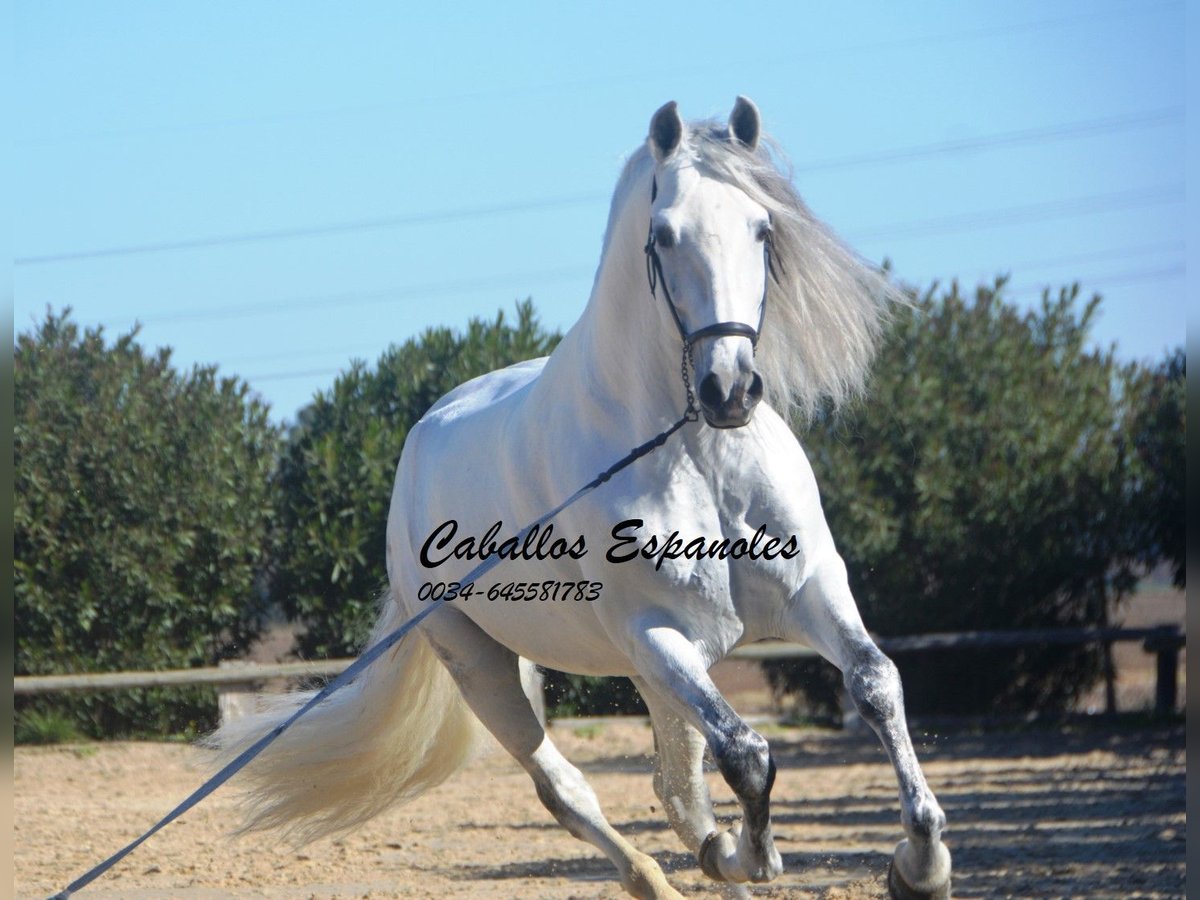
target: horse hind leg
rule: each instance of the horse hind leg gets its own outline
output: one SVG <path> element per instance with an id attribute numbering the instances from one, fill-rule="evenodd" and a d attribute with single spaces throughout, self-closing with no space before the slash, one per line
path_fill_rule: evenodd
<path id="1" fill-rule="evenodd" d="M 906 724 L 902 687 L 897 669 L 890 659 L 880 651 L 863 626 L 846 581 L 844 564 L 838 559 L 819 570 L 794 597 L 787 638 L 806 641 L 841 669 L 847 689 L 861 717 L 872 727 L 887 752 L 898 779 L 902 825 L 907 837 L 897 845 L 888 874 L 889 892 L 899 900 L 947 900 L 950 896 L 951 864 L 950 853 L 940 838 L 947 820 L 921 770 Z"/>
<path id="2" fill-rule="evenodd" d="M 633 681 L 647 703 L 654 731 L 656 754 L 654 777 L 654 790 L 662 805 L 671 826 L 687 849 L 695 854 L 705 874 L 719 883 L 723 897 L 748 897 L 741 883 L 748 879 L 737 857 L 738 834 L 719 828 L 714 815 L 711 798 L 703 773 L 703 761 L 706 743 L 703 736 L 672 709 L 669 703 L 651 689 L 642 678 L 636 677 Z"/>
<path id="3" fill-rule="evenodd" d="M 540 801 L 570 834 L 597 847 L 616 867 L 625 890 L 633 896 L 650 900 L 670 900 L 681 896 L 670 886 L 657 863 L 651 857 L 640 852 L 619 835 L 605 819 L 595 793 L 579 771 L 564 758 L 546 734 L 522 688 L 518 656 L 494 640 L 461 613 L 449 609 L 425 622 L 426 636 L 457 683 L 469 707 L 496 738 L 532 777 Z"/>

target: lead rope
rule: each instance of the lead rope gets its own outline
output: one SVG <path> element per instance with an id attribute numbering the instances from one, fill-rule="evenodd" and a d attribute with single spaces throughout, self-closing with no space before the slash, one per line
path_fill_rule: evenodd
<path id="1" fill-rule="evenodd" d="M 368 667 L 409 633 L 424 619 L 444 604 L 432 604 L 359 656 L 357 660 L 289 717 L 241 753 L 145 833 L 74 881 L 49 900 L 65 900 L 105 873 L 153 835 L 188 811 L 230 779 L 277 739 L 299 719 L 334 693 L 352 682 Z M 592 490 L 605 483 L 622 470 L 665 444 L 671 436 L 685 425 L 699 419 L 689 372 L 692 361 L 691 345 L 685 342 L 683 351 L 682 374 L 686 397 L 686 410 L 680 419 L 650 440 L 632 449 L 627 455 L 599 474 L 556 507 L 525 527 L 516 537 L 518 545 L 533 528 L 541 526 Z M 465 584 L 479 579 L 502 560 L 497 554 L 484 560 L 460 581 Z"/>
<path id="2" fill-rule="evenodd" d="M 442 604 L 435 603 L 426 608 L 359 656 L 351 665 L 289 717 L 245 750 L 202 785 L 174 809 L 142 835 L 74 881 L 49 900 L 65 900 L 105 873 L 153 835 L 188 811 L 216 790 L 248 764 L 303 716 L 334 693 L 352 682 L 376 660 L 394 646 Z M 691 381 L 691 372 L 694 366 L 692 345 L 668 295 L 668 303 L 683 336 L 681 375 L 685 393 L 686 411 L 676 422 L 648 441 L 636 447 L 557 506 L 524 528 L 516 537 L 518 545 L 534 527 L 540 527 L 589 492 L 603 484 L 632 463 L 662 446 L 677 431 L 687 424 L 698 421 L 700 416 Z M 648 277 L 652 298 L 655 294 L 659 263 L 651 235 L 647 248 Z M 484 560 L 460 581 L 465 584 L 479 579 L 502 560 L 494 555 Z"/>

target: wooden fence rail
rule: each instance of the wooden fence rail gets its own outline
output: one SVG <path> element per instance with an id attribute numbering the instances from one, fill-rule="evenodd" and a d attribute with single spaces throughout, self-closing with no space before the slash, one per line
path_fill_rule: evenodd
<path id="1" fill-rule="evenodd" d="M 1174 711 L 1177 698 L 1179 654 L 1187 638 L 1177 625 L 1165 625 L 1148 628 L 1082 628 L 942 633 L 877 639 L 880 648 L 889 655 L 973 648 L 1013 648 L 1054 645 L 1073 646 L 1139 641 L 1146 652 L 1157 655 L 1156 711 L 1162 714 Z M 351 664 L 350 658 L 271 664 L 228 662 L 216 667 L 161 671 L 25 676 L 14 677 L 14 694 L 23 695 L 82 690 L 104 690 L 170 686 L 216 685 L 222 700 L 222 715 L 234 711 L 246 695 L 253 693 L 263 681 L 276 678 L 329 677 L 337 675 Z M 816 657 L 816 652 L 805 645 L 775 641 L 765 641 L 736 648 L 728 658 L 757 661 Z"/>

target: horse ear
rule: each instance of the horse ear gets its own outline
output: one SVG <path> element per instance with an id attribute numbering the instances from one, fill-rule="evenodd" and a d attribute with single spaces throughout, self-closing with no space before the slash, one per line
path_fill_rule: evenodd
<path id="1" fill-rule="evenodd" d="M 755 104 L 744 96 L 738 95 L 729 120 L 729 130 L 731 135 L 752 151 L 756 148 L 760 133 L 760 119 L 759 112 Z"/>
<path id="2" fill-rule="evenodd" d="M 658 109 L 651 120 L 649 134 L 650 146 L 659 163 L 671 156 L 681 143 L 683 134 L 684 126 L 675 101 L 670 101 Z"/>

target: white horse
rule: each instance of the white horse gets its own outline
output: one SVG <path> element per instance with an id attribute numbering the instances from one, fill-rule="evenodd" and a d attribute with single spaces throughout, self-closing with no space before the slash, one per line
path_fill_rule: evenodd
<path id="1" fill-rule="evenodd" d="M 776 772 L 767 741 L 741 720 L 715 687 L 707 671 L 737 646 L 769 637 L 806 642 L 839 667 L 854 703 L 881 740 L 897 773 L 904 839 L 896 848 L 888 881 L 894 897 L 949 897 L 950 856 L 940 837 L 946 820 L 921 771 L 907 731 L 897 670 L 873 643 L 861 621 L 821 508 L 812 469 L 786 421 L 859 390 L 894 289 L 816 221 L 760 140 L 759 114 L 752 102 L 739 97 L 728 123 L 683 123 L 673 102 L 654 114 L 647 143 L 628 160 L 615 191 L 598 271 L 585 312 L 549 357 L 498 370 L 460 386 L 434 405 L 409 434 L 398 468 L 387 529 L 388 594 L 374 641 L 441 597 L 441 608 L 357 681 L 303 718 L 246 771 L 253 787 L 247 827 L 284 827 L 303 840 L 343 831 L 447 778 L 467 758 L 477 717 L 530 774 L 542 803 L 571 834 L 596 846 L 613 862 L 627 891 L 637 897 L 677 897 L 658 865 L 610 827 L 589 784 L 552 744 L 523 693 L 519 657 L 572 673 L 631 676 L 651 710 L 657 753 L 653 784 L 672 826 L 707 875 L 721 882 L 769 882 L 783 868 L 772 838 L 768 798 Z M 534 536 L 514 541 L 517 532 L 640 443 L 675 423 L 690 401 L 693 383 L 702 418 L 568 508 Z M 706 746 L 742 807 L 741 829 L 719 830 L 701 770 Z M 215 743 L 233 753 L 267 732 L 307 697 L 301 694 L 217 733 Z M 504 561 L 481 583 L 448 588 L 493 547 Z"/>

